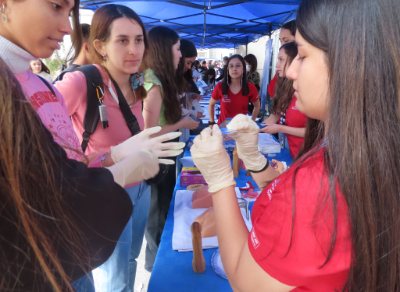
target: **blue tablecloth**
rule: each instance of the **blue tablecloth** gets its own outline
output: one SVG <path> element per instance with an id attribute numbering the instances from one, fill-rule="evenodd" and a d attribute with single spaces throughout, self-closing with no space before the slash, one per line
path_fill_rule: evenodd
<path id="1" fill-rule="evenodd" d="M 232 291 L 229 282 L 215 274 L 211 266 L 211 257 L 217 248 L 203 250 L 206 266 L 205 272 L 201 274 L 197 274 L 193 272 L 192 266 L 193 252 L 180 252 L 172 250 L 172 239 L 174 220 L 174 215 L 175 194 L 177 190 L 183 190 L 187 188 L 180 187 L 180 177 L 179 175 L 175 188 L 173 198 L 171 202 L 168 215 L 162 236 L 161 241 L 149 283 L 148 292 L 159 292 L 182 291 L 200 292 L 211 291 L 215 292 L 220 291 Z M 238 187 L 244 187 L 248 181 L 252 181 L 253 185 L 256 185 L 251 176 L 246 176 L 246 171 L 240 170 L 239 176 L 236 180 Z M 276 157 L 268 158 L 268 160 L 275 159 L 282 161 L 286 161 L 289 166 L 293 161 L 289 153 L 283 148 L 281 153 L 277 153 Z M 183 156 L 190 156 L 190 152 L 187 147 Z"/>

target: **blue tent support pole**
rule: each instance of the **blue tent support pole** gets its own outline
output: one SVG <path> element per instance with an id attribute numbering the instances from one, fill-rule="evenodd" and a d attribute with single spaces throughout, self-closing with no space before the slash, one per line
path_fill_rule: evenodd
<path id="1" fill-rule="evenodd" d="M 271 51 L 272 49 L 271 54 L 270 64 L 269 73 L 269 79 L 268 83 L 269 85 L 272 78 L 272 67 L 274 55 L 273 47 L 272 45 Z M 269 110 L 269 106 L 268 106 L 272 97 L 269 94 L 267 89 L 266 101 L 266 105 L 267 113 L 268 117 L 270 114 Z M 272 23 L 269 23 L 269 38 L 271 41 L 272 35 Z"/>
<path id="2" fill-rule="evenodd" d="M 246 36 L 246 57 L 248 53 L 248 36 Z"/>
<path id="3" fill-rule="evenodd" d="M 206 30 L 206 11 L 207 9 L 206 2 L 204 2 L 204 6 L 203 10 L 204 16 L 204 25 L 203 38 L 203 42 L 202 46 L 206 45 L 205 44 Z M 211 0 L 210 2 L 210 7 L 211 5 Z"/>

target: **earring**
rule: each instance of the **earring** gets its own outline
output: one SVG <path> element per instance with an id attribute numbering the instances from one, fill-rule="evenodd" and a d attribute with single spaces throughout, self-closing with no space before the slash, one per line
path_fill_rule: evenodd
<path id="1" fill-rule="evenodd" d="M 0 10 L 2 15 L 2 19 L 4 23 L 5 22 L 7 21 L 7 17 L 5 15 L 5 6 L 3 2 L 1 5 L 1 9 Z"/>
<path id="2" fill-rule="evenodd" d="M 103 55 L 103 60 L 106 61 L 106 57 L 107 56 Z"/>

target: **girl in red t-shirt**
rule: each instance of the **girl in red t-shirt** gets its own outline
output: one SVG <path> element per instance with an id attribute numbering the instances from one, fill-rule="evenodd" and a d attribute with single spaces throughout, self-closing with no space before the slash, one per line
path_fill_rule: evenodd
<path id="1" fill-rule="evenodd" d="M 294 95 L 293 80 L 286 77 L 286 71 L 298 53 L 297 46 L 293 41 L 282 46 L 279 52 L 277 65 L 276 66 L 278 70 L 277 72 L 279 75 L 270 115 L 265 121 L 263 125 L 266 126 L 259 131 L 271 134 L 279 133 L 281 139 L 287 138 L 288 146 L 291 156 L 295 159 L 303 143 L 307 121 L 307 116 L 300 112 L 296 106 L 296 102 L 297 98 Z"/>
<path id="2" fill-rule="evenodd" d="M 229 157 L 222 145 L 222 134 L 217 126 L 205 129 L 194 141 L 191 151 L 195 163 L 205 178 L 212 196 L 220 254 L 225 271 L 234 291 L 331 291 L 361 291 L 374 292 L 397 291 L 400 286 L 400 225 L 398 213 L 400 209 L 400 142 L 399 79 L 400 47 L 392 44 L 400 38 L 400 7 L 394 0 L 359 0 L 337 1 L 303 0 L 298 8 L 296 41 L 299 53 L 285 74 L 294 81 L 296 105 L 301 112 L 318 121 L 313 128 L 308 125 L 302 156 L 285 172 L 278 177 L 263 155 L 258 150 L 258 126 L 245 115 L 235 116 L 227 127 L 235 132 L 231 135 L 236 141 L 238 155 L 250 171 L 262 191 L 252 209 L 252 228 L 249 233 L 242 217 L 235 192 L 235 183 Z M 362 42 L 354 42 L 354 36 L 363 36 Z M 389 22 L 390 28 L 380 25 Z"/>
<path id="3" fill-rule="evenodd" d="M 219 99 L 220 101 L 221 112 L 218 121 L 218 126 L 228 118 L 232 118 L 239 114 L 247 114 L 247 109 L 249 100 L 253 103 L 254 107 L 252 115 L 252 119 L 255 120 L 259 112 L 260 108 L 259 94 L 254 84 L 247 82 L 245 68 L 246 68 L 244 58 L 240 55 L 232 55 L 227 63 L 228 73 L 221 82 L 217 84 L 211 96 L 209 107 L 210 125 L 216 124 L 214 120 L 215 105 Z"/>

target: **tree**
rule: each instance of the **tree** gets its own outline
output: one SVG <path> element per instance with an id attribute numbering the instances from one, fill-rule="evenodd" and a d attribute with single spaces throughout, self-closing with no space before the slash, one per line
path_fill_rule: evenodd
<path id="1" fill-rule="evenodd" d="M 63 67 L 63 65 L 66 66 L 66 58 L 65 47 L 64 42 L 60 43 L 61 47 L 60 50 L 55 50 L 50 58 L 45 59 L 45 62 L 51 72 L 51 74 L 53 77 L 57 75 L 62 71 Z M 63 57 L 60 56 L 60 52 L 61 54 Z"/>

